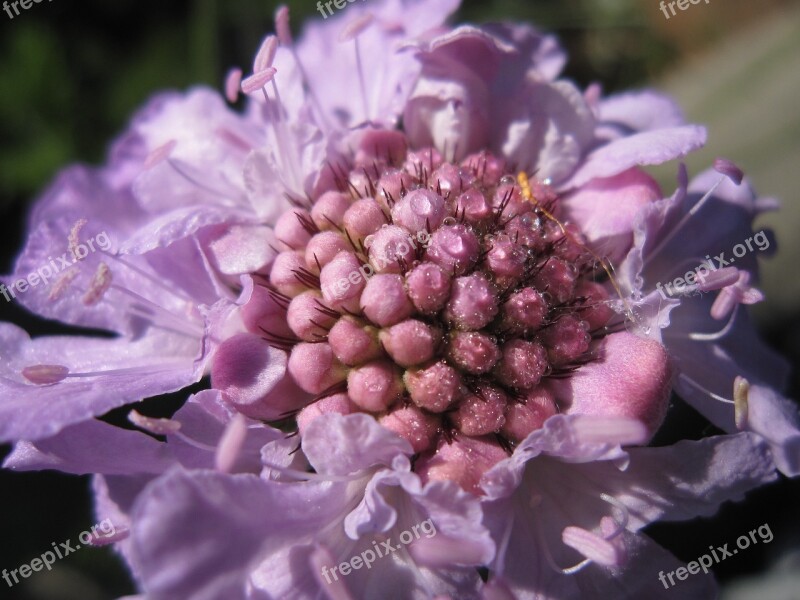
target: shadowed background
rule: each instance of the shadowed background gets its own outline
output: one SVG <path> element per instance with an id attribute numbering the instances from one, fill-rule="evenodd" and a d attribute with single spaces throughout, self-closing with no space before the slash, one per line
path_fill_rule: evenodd
<path id="1" fill-rule="evenodd" d="M 504 18 L 535 23 L 558 34 L 572 56 L 566 73 L 581 85 L 600 80 L 606 92 L 653 84 L 675 95 L 691 120 L 710 126 L 710 145 L 687 161 L 692 173 L 704 168 L 719 154 L 734 159 L 750 174 L 761 193 L 784 199 L 784 211 L 763 217 L 760 224 L 775 229 L 781 249 L 776 257 L 764 263 L 764 287 L 769 300 L 755 311 L 769 342 L 797 365 L 800 352 L 800 283 L 795 266 L 800 258 L 800 238 L 794 235 L 800 220 L 796 189 L 800 189 L 800 116 L 796 103 L 800 87 L 800 3 L 780 0 L 710 0 L 665 20 L 656 0 L 466 0 L 456 21 L 482 21 Z M 168 4 L 149 0 L 54 0 L 37 4 L 12 20 L 0 11 L 0 227 L 0 272 L 9 272 L 23 240 L 26 210 L 60 167 L 72 162 L 101 163 L 110 140 L 123 130 L 131 113 L 156 91 L 202 83 L 218 87 L 229 65 L 249 65 L 262 37 L 271 27 L 276 2 L 257 0 L 174 0 Z M 718 565 L 715 570 L 730 600 L 788 598 L 770 590 L 800 572 L 797 548 L 800 535 L 796 510 L 800 496 L 799 483 L 784 481 L 751 494 L 745 503 L 725 506 L 716 518 L 652 527 L 647 531 L 686 562 L 767 522 L 776 538 L 770 545 L 759 544 Z M 0 569 L 14 569 L 45 552 L 53 543 L 75 538 L 93 524 L 87 479 L 51 473 L 19 474 L 0 471 Z M 135 591 L 125 571 L 110 550 L 81 550 L 11 589 L 0 579 L 0 597 L 54 600 L 111 598 Z M 661 441 L 713 433 L 697 414 L 677 401 Z M 0 320 L 18 322 L 35 335 L 59 330 L 53 324 L 33 318 L 0 297 Z M 305 18 L 321 19 L 312 0 L 291 0 L 294 28 Z M 185 394 L 149 402 L 168 413 L 178 407 Z M 656 170 L 666 190 L 673 186 L 675 166 Z M 796 374 L 791 387 L 794 398 L 800 397 Z M 754 584 L 746 576 L 767 578 Z M 126 410 L 109 417 L 120 420 Z M 0 458 L 9 450 L 0 446 Z"/>

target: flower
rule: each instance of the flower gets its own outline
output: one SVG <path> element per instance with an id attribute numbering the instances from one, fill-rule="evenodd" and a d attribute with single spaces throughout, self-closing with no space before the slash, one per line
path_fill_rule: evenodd
<path id="1" fill-rule="evenodd" d="M 1 437 L 18 442 L 5 467 L 95 474 L 96 511 L 117 524 L 115 543 L 145 593 L 156 597 L 233 598 L 385 597 L 422 598 L 577 597 L 586 589 L 645 593 L 657 584 L 636 571 L 650 558 L 675 562 L 638 531 L 650 521 L 710 514 L 720 502 L 774 479 L 776 466 L 793 475 L 797 464 L 796 416 L 777 395 L 780 367 L 754 368 L 752 357 L 734 343 L 723 373 L 700 378 L 693 352 L 719 353 L 724 335 L 684 333 L 702 305 L 687 297 L 661 302 L 650 281 L 695 253 L 682 239 L 687 182 L 668 200 L 641 167 L 679 158 L 705 143 L 705 130 L 685 122 L 670 100 L 648 91 L 604 98 L 596 86 L 583 92 L 559 75 L 566 58 L 554 38 L 525 25 L 444 28 L 454 0 L 387 0 L 311 25 L 296 44 L 285 7 L 276 16 L 276 35 L 265 37 L 249 75 L 233 69 L 224 86 L 229 102 L 247 95 L 245 112 L 235 112 L 211 89 L 158 96 L 135 119 L 104 169 L 73 169 L 61 177 L 33 211 L 31 234 L 9 283 L 91 231 L 109 231 L 113 247 L 71 265 L 54 283 L 19 298 L 30 309 L 69 323 L 115 332 L 116 338 L 30 338 L 12 324 L 2 324 Z M 716 421 L 748 432 L 660 448 L 645 448 L 664 420 L 673 386 Z M 134 432 L 92 419 L 113 408 L 203 381 L 210 384 L 168 419 L 130 412 Z M 708 314 L 713 319 L 759 299 L 751 263 L 718 277 L 701 291 L 723 290 Z M 353 560 L 426 522 L 436 529 L 362 569 Z M 726 201 L 735 209 L 723 221 L 732 231 L 749 230 L 753 201 L 735 194 Z M 719 417 L 708 401 L 733 385 L 735 409 Z M 530 563 L 508 551 L 536 547 Z M 738 179 L 736 166 L 720 160 L 717 169 Z"/>

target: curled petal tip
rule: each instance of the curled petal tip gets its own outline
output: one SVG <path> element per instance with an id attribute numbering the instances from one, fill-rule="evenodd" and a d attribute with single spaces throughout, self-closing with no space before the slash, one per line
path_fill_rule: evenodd
<path id="1" fill-rule="evenodd" d="M 729 160 L 724 158 L 718 158 L 714 160 L 713 169 L 726 176 L 737 185 L 741 185 L 744 178 L 744 173 L 736 164 Z"/>

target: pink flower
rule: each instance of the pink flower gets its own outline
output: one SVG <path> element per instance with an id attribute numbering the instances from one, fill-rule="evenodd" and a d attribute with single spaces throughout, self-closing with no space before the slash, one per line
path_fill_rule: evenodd
<path id="1" fill-rule="evenodd" d="M 287 8 L 278 10 L 275 35 L 265 38 L 249 73 L 233 70 L 226 83 L 227 100 L 248 96 L 243 114 L 227 108 L 221 95 L 206 89 L 160 96 L 142 111 L 104 169 L 67 171 L 35 208 L 28 243 L 8 284 L 84 234 L 108 230 L 113 247 L 71 267 L 51 288 L 40 287 L 19 300 L 42 315 L 115 333 L 114 340 L 75 337 L 31 340 L 13 324 L 0 327 L 5 359 L 0 367 L 0 438 L 18 442 L 5 467 L 94 473 L 98 515 L 119 523 L 117 544 L 145 594 L 162 597 L 225 598 L 385 597 L 529 598 L 608 597 L 611 589 L 640 594 L 658 584 L 636 573 L 644 560 L 675 560 L 638 533 L 647 522 L 710 514 L 719 503 L 774 478 L 775 464 L 789 474 L 798 469 L 796 415 L 775 393 L 781 367 L 756 368 L 740 346 L 723 349 L 724 333 L 684 333 L 700 303 L 686 297 L 660 302 L 653 280 L 694 254 L 682 228 L 686 183 L 668 200 L 640 167 L 677 159 L 705 143 L 705 130 L 685 123 L 671 100 L 647 91 L 602 99 L 598 87 L 583 92 L 559 75 L 566 57 L 554 39 L 524 25 L 444 28 L 455 0 L 391 0 L 349 6 L 346 13 L 310 26 L 297 44 L 290 36 Z M 673 385 L 717 422 L 753 431 L 660 449 L 644 448 L 663 422 Z M 169 420 L 130 413 L 134 425 L 166 441 L 92 420 L 110 409 L 197 383 L 208 374 L 211 388 L 194 396 Z M 736 306 L 760 300 L 751 263 L 711 278 L 700 292 L 723 290 L 708 312 L 711 319 L 736 314 Z M 365 570 L 331 579 L 325 573 L 427 521 L 438 531 Z M 733 193 L 723 225 L 731 231 L 748 231 L 755 200 Z M 704 403 L 727 385 L 734 397 L 721 417 Z M 697 375 L 710 352 L 723 375 Z M 719 161 L 718 169 L 737 179 L 736 166 Z M 537 548 L 528 561 L 520 550 Z"/>

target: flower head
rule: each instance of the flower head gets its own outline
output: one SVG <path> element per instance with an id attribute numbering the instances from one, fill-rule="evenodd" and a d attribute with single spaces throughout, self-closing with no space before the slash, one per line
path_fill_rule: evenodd
<path id="1" fill-rule="evenodd" d="M 686 123 L 670 100 L 650 91 L 603 98 L 597 86 L 585 91 L 559 76 L 566 58 L 554 38 L 525 25 L 445 28 L 442 24 L 458 3 L 452 0 L 387 0 L 311 25 L 296 43 L 284 7 L 276 15 L 276 35 L 265 38 L 250 70 L 231 70 L 224 87 L 229 102 L 248 96 L 243 114 L 228 108 L 219 94 L 203 89 L 157 97 L 140 113 L 104 169 L 67 171 L 34 210 L 31 235 L 15 269 L 17 278 L 95 229 L 115 239 L 101 254 L 76 262 L 51 285 L 19 299 L 33 310 L 70 323 L 113 331 L 116 339 L 48 338 L 33 340 L 11 324 L 0 327 L 5 360 L 0 365 L 0 437 L 18 442 L 5 467 L 94 473 L 98 514 L 118 523 L 117 545 L 145 593 L 158 597 L 237 598 L 384 597 L 387 585 L 397 598 L 577 598 L 590 588 L 598 598 L 621 588 L 634 595 L 653 591 L 635 570 L 649 557 L 674 561 L 638 532 L 649 521 L 711 513 L 719 503 L 773 479 L 776 464 L 788 474 L 798 470 L 796 415 L 774 389 L 782 369 L 754 369 L 740 345 L 716 343 L 733 330 L 692 332 L 698 309 L 717 321 L 760 299 L 752 263 L 714 274 L 691 291 L 722 291 L 710 307 L 679 297 L 661 300 L 653 282 L 696 252 L 680 233 L 718 188 L 729 232 L 748 231 L 756 199 L 702 179 L 689 190 L 684 171 L 678 192 L 668 199 L 642 167 L 678 158 L 704 144 L 705 130 Z M 664 448 L 643 448 L 662 424 L 673 385 L 717 423 L 748 432 Z M 136 433 L 91 419 L 113 408 L 202 381 L 211 383 L 168 419 L 130 412 Z M 414 540 L 359 573 L 352 560 L 422 524 L 429 522 L 437 534 Z M 721 413 L 705 403 L 733 385 L 733 398 Z M 717 161 L 717 171 L 738 181 L 742 173 L 728 161 Z M 700 377 L 698 353 L 722 374 Z M 697 191 L 700 209 L 687 204 Z"/>

